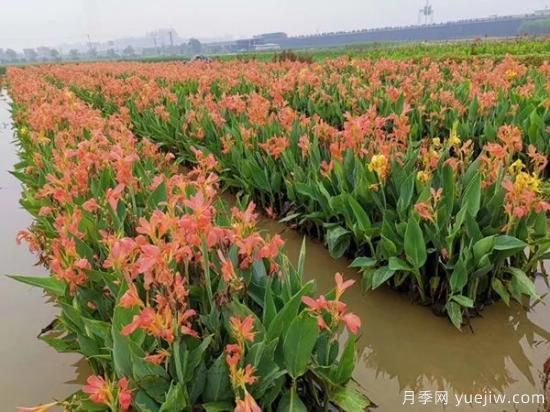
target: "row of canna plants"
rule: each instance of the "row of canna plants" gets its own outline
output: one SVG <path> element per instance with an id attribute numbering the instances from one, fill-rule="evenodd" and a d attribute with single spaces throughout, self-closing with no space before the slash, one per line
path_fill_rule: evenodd
<path id="1" fill-rule="evenodd" d="M 199 148 L 213 154 L 220 163 L 220 173 L 227 186 L 251 194 L 266 212 L 325 240 L 332 255 L 358 257 L 352 264 L 363 272 L 363 287 L 368 290 L 385 284 L 408 293 L 414 298 L 448 316 L 457 327 L 486 304 L 496 299 L 521 301 L 523 296 L 536 298 L 533 280 L 540 261 L 549 257 L 550 243 L 547 228 L 548 205 L 543 189 L 545 172 L 548 168 L 547 155 L 528 142 L 519 124 L 499 125 L 490 141 L 487 134 L 464 135 L 464 125 L 457 121 L 440 137 L 411 138 L 411 116 L 396 106 L 385 116 L 372 109 L 360 116 L 349 115 L 341 132 L 317 116 L 309 117 L 291 110 L 281 94 L 264 98 L 252 91 L 244 96 L 241 83 L 231 82 L 225 75 L 228 69 L 220 65 L 205 70 L 222 72 L 218 77 L 205 75 L 198 81 L 191 76 L 198 68 L 168 67 L 163 75 L 156 69 L 114 65 L 89 68 L 48 68 L 46 74 L 70 85 L 81 97 L 107 113 L 118 112 L 131 124 L 137 134 L 153 139 L 185 161 L 193 164 L 193 151 Z M 548 117 L 547 101 L 539 97 L 538 108 Z M 536 131 L 548 142 L 548 132 L 544 125 Z M 489 116 L 481 120 L 495 125 L 495 119 Z M 544 88 L 536 94 L 549 97 Z"/>
<path id="2" fill-rule="evenodd" d="M 280 237 L 264 238 L 255 227 L 254 204 L 228 209 L 218 197 L 217 159 L 195 150 L 195 166 L 184 174 L 170 155 L 162 154 L 148 139 L 137 139 L 118 115 L 106 116 L 82 102 L 69 90 L 50 85 L 36 68 L 12 69 L 7 72 L 21 158 L 13 173 L 24 185 L 21 203 L 34 217 L 33 227 L 20 233 L 17 240 L 25 240 L 52 274 L 48 277 L 13 276 L 19 281 L 43 288 L 60 308 L 60 313 L 41 338 L 60 352 L 78 352 L 86 358 L 93 372 L 83 389 L 63 400 L 23 410 L 41 410 L 61 406 L 68 411 L 246 411 L 365 410 L 369 401 L 351 385 L 355 359 L 355 337 L 361 324 L 359 318 L 348 311 L 341 295 L 354 282 L 335 274 L 336 288 L 328 294 L 315 298 L 315 283 L 303 281 L 304 249 L 295 268 L 284 254 Z M 341 337 L 343 327 L 350 332 Z"/>
<path id="3" fill-rule="evenodd" d="M 56 78 L 90 92 L 89 99 L 115 103 L 109 109 L 114 110 L 131 98 L 139 109 L 158 106 L 158 113 L 163 116 L 163 99 L 174 101 L 186 97 L 198 96 L 193 112 L 200 117 L 205 104 L 215 124 L 219 122 L 224 110 L 245 112 L 255 123 L 262 123 L 267 117 L 284 109 L 285 120 L 290 122 L 297 118 L 316 123 L 320 137 L 325 137 L 333 155 L 344 148 L 358 148 L 367 133 L 373 133 L 380 125 L 375 123 L 376 117 L 397 116 L 403 133 L 411 140 L 418 141 L 425 137 L 445 139 L 456 122 L 460 136 L 471 137 L 477 155 L 485 144 L 498 142 L 498 131 L 501 126 L 512 124 L 521 129 L 524 141 L 524 152 L 532 144 L 540 153 L 550 154 L 546 128 L 550 121 L 550 63 L 529 66 L 509 57 L 500 62 L 488 59 L 459 63 L 448 61 L 438 62 L 428 59 L 418 62 L 381 59 L 377 61 L 343 58 L 320 64 L 304 64 L 296 62 L 265 64 L 254 62 L 245 63 L 177 64 L 150 65 L 136 64 L 100 64 L 88 66 L 61 66 L 46 69 Z M 374 116 L 365 119 L 364 114 L 373 112 Z"/>

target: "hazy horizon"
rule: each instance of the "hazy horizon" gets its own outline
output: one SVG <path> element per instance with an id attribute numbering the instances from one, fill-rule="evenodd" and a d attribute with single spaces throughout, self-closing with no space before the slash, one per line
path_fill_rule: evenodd
<path id="1" fill-rule="evenodd" d="M 195 37 L 202 38 L 239 37 L 268 32 L 281 31 L 294 35 L 333 31 L 416 24 L 418 20 L 418 10 L 425 4 L 425 0 L 386 0 L 382 2 L 371 0 L 340 0 L 335 6 L 333 2 L 308 0 L 295 1 L 287 0 L 235 0 L 230 3 L 219 0 L 112 0 L 53 0 L 37 3 L 31 0 L 0 0 L 0 48 L 10 48 L 18 50 L 43 46 L 55 47 L 63 43 L 81 43 L 86 41 L 101 42 L 123 37 L 140 36 L 157 29 L 172 28 L 183 38 Z M 550 6 L 550 0 L 458 0 L 451 3 L 447 0 L 432 0 L 435 23 L 470 18 L 529 13 Z"/>

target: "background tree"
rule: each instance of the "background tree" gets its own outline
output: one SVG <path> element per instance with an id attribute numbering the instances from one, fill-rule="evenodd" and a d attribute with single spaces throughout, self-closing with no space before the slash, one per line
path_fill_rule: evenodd
<path id="1" fill-rule="evenodd" d="M 198 40 L 199 39 L 191 38 L 188 43 L 189 47 L 193 54 L 197 54 L 201 53 L 202 49 L 202 45 L 200 41 Z"/>
<path id="2" fill-rule="evenodd" d="M 87 57 L 92 60 L 97 59 L 97 50 L 94 48 L 90 48 L 87 53 Z"/>
<path id="3" fill-rule="evenodd" d="M 117 59 L 119 57 L 114 48 L 111 48 L 106 51 L 106 57 L 109 59 Z"/>
<path id="4" fill-rule="evenodd" d="M 17 53 L 12 49 L 7 49 L 5 52 L 7 62 L 9 63 L 13 63 L 17 61 Z"/>
<path id="5" fill-rule="evenodd" d="M 23 52 L 24 55 L 26 60 L 29 62 L 33 62 L 37 60 L 37 52 L 33 49 L 24 49 Z"/>
<path id="6" fill-rule="evenodd" d="M 122 53 L 126 58 L 130 58 L 135 56 L 135 51 L 133 47 L 129 45 L 124 49 Z"/>
<path id="7" fill-rule="evenodd" d="M 51 49 L 49 52 L 49 53 L 51 60 L 55 61 L 59 61 L 60 59 L 60 54 L 58 50 L 56 49 Z"/>
<path id="8" fill-rule="evenodd" d="M 71 49 L 69 52 L 69 56 L 71 60 L 79 60 L 80 56 L 80 54 L 78 50 L 76 49 Z"/>

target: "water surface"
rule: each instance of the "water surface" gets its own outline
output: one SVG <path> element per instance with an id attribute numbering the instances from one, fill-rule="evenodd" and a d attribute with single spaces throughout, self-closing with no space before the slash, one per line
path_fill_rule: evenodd
<path id="1" fill-rule="evenodd" d="M 41 329 L 50 323 L 58 311 L 39 290 L 19 283 L 6 277 L 5 274 L 21 274 L 39 276 L 47 274 L 43 267 L 35 266 L 36 258 L 30 254 L 24 245 L 17 246 L 15 240 L 18 231 L 29 226 L 32 217 L 19 205 L 21 187 L 17 180 L 8 172 L 18 160 L 16 147 L 13 143 L 13 135 L 9 109 L 9 99 L 5 91 L 0 91 L 0 411 L 14 411 L 17 406 L 31 406 L 49 401 L 55 398 L 62 399 L 79 388 L 75 381 L 83 381 L 78 372 L 82 363 L 77 363 L 81 357 L 75 354 L 60 354 L 36 337 Z"/>

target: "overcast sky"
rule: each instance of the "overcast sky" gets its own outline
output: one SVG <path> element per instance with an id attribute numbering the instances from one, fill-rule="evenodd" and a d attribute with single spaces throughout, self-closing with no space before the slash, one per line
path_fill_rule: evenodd
<path id="1" fill-rule="evenodd" d="M 34 47 L 42 45 L 55 46 L 61 43 L 87 41 L 87 34 L 94 41 L 103 41 L 118 37 L 138 35 L 160 28 L 173 28 L 184 38 L 192 37 L 209 38 L 227 36 L 242 36 L 274 31 L 284 31 L 290 34 L 299 34 L 407 24 L 416 24 L 418 20 L 418 9 L 424 5 L 424 0 L 175 0 L 0 0 L 0 48 L 13 48 Z M 432 0 L 436 22 L 494 15 L 519 14 L 529 12 L 550 6 L 550 0 Z"/>

